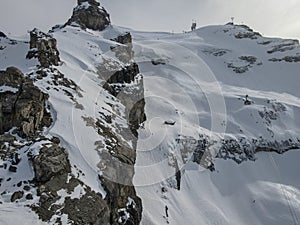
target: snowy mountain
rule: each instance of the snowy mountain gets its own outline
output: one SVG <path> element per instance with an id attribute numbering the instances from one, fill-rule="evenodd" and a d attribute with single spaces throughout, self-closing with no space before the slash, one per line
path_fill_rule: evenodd
<path id="1" fill-rule="evenodd" d="M 28 36 L 14 40 L 0 31 L 0 224 L 7 224 L 188 224 L 300 224 L 300 181 L 298 176 L 300 151 L 300 95 L 299 88 L 300 50 L 298 41 L 262 37 L 259 33 L 244 25 L 229 24 L 202 28 L 183 34 L 142 32 L 111 25 L 109 13 L 94 0 L 78 0 L 78 5 L 73 11 L 73 16 L 63 25 L 56 25 L 47 34 L 34 28 Z"/>
<path id="2" fill-rule="evenodd" d="M 213 26 L 202 28 L 186 34 L 149 33 L 133 32 L 136 59 L 144 76 L 146 122 L 139 132 L 138 151 L 134 183 L 137 187 L 138 196 L 142 197 L 143 209 L 142 224 L 240 224 L 299 224 L 300 213 L 298 164 L 299 152 L 299 79 L 299 45 L 297 40 L 288 40 L 265 38 L 245 26 L 229 24 L 223 26 Z M 169 211 L 166 219 L 166 206 Z M 288 150 L 293 150 L 281 155 Z"/>

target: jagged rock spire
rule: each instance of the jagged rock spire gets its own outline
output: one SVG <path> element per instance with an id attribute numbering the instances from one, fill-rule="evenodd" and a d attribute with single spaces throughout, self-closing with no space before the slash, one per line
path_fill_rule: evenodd
<path id="1" fill-rule="evenodd" d="M 47 68 L 51 66 L 51 65 L 58 66 L 60 61 L 59 52 L 57 48 L 57 40 L 50 35 L 44 33 L 36 28 L 30 32 L 30 50 L 26 56 L 28 59 L 35 58 L 33 57 L 38 58 L 39 61 L 42 67 Z"/>
<path id="2" fill-rule="evenodd" d="M 101 31 L 107 27 L 110 23 L 110 19 L 109 15 L 106 10 L 102 7 L 101 8 L 100 3 L 95 0 L 78 0 L 78 5 L 74 8 L 72 17 L 69 20 L 66 24 L 67 25 L 72 25 L 76 24 L 80 26 L 82 29 L 86 29 L 86 28 L 94 30 Z"/>

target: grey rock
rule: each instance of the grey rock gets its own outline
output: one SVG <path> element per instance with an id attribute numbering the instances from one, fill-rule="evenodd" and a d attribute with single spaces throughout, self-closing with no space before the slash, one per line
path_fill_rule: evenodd
<path id="1" fill-rule="evenodd" d="M 257 39 L 263 36 L 260 33 L 256 32 L 252 29 L 246 25 L 232 25 L 236 27 L 242 28 L 245 30 L 240 32 L 239 31 L 236 35 L 235 33 L 235 38 L 240 39 Z"/>
<path id="2" fill-rule="evenodd" d="M 114 53 L 115 52 L 117 58 L 122 62 L 126 64 L 128 64 L 132 63 L 134 57 L 134 53 L 132 43 L 132 37 L 130 33 L 128 32 L 124 33 L 126 34 L 122 34 L 112 40 L 116 42 L 122 44 L 120 45 L 112 46 L 111 49 Z"/>
<path id="3" fill-rule="evenodd" d="M 0 143 L 8 142 L 9 143 L 13 143 L 15 141 L 15 137 L 10 134 L 2 134 L 4 135 L 0 135 Z"/>
<path id="4" fill-rule="evenodd" d="M 35 86 L 34 86 L 32 81 L 24 76 L 21 71 L 14 67 L 9 67 L 4 71 L 0 71 L 0 86 L 5 85 L 16 89 L 16 92 L 11 92 L 9 91 L 0 93 L 0 135 L 14 127 L 17 127 L 19 135 L 25 137 L 31 137 L 35 135 L 40 128 L 44 126 L 44 119 L 50 117 L 50 114 L 46 112 L 45 105 L 48 96 L 42 92 Z"/>
<path id="5" fill-rule="evenodd" d="M 67 25 L 74 25 L 74 23 L 79 25 L 82 29 L 86 29 L 86 28 L 98 31 L 102 31 L 103 30 L 109 25 L 110 25 L 110 19 L 109 15 L 106 10 L 102 7 L 100 7 L 100 5 L 97 1 L 93 0 L 78 0 L 78 6 L 74 8 L 72 17 L 70 18 L 66 24 Z"/>
<path id="6" fill-rule="evenodd" d="M 99 127 L 99 135 L 106 137 L 106 139 L 115 140 L 112 142 L 107 142 L 107 151 L 103 151 L 101 154 L 101 163 L 106 166 L 103 170 L 103 175 L 100 179 L 107 193 L 106 201 L 107 201 L 111 211 L 111 224 L 118 224 L 118 220 L 124 217 L 124 212 L 118 209 L 125 209 L 130 216 L 123 224 L 139 224 L 141 220 L 142 208 L 142 204 L 141 200 L 137 195 L 134 187 L 132 181 L 134 174 L 134 165 L 136 158 L 136 147 L 138 134 L 137 130 L 139 126 L 146 118 L 144 110 L 145 105 L 143 84 L 142 79 L 136 81 L 134 92 L 127 88 L 127 83 L 131 85 L 139 73 L 138 64 L 132 63 L 131 64 L 117 71 L 110 76 L 104 86 L 110 93 L 120 100 L 120 102 L 126 107 L 127 120 L 129 127 L 120 131 L 119 135 L 121 135 L 126 140 L 130 141 L 134 144 L 130 148 L 125 142 L 120 139 L 116 133 L 99 121 L 95 125 Z M 135 207 L 131 207 L 127 205 L 129 196 L 135 203 Z M 119 182 L 115 184 L 114 179 Z"/>
<path id="7" fill-rule="evenodd" d="M 258 59 L 254 56 L 242 56 L 238 58 L 245 61 L 246 61 L 250 64 L 254 64 L 257 60 Z"/>
<path id="8" fill-rule="evenodd" d="M 65 200 L 65 206 L 62 212 L 68 215 L 68 218 L 76 224 L 84 224 L 103 225 L 107 225 L 111 224 L 110 221 L 110 211 L 105 200 L 103 200 L 101 195 L 96 193 L 89 188 L 85 189 L 86 194 L 80 198 L 71 199 L 69 196 Z"/>
<path id="9" fill-rule="evenodd" d="M 6 35 L 2 32 L 0 30 L 0 38 L 6 38 Z"/>
<path id="10" fill-rule="evenodd" d="M 45 147 L 45 146 L 40 149 L 39 155 L 34 158 L 33 161 L 33 165 L 35 173 L 35 177 L 38 183 L 43 183 L 49 181 L 52 177 L 63 174 L 71 172 L 70 165 L 67 154 L 64 149 L 58 146 L 59 145 L 54 145 L 50 147 Z"/>
<path id="11" fill-rule="evenodd" d="M 13 202 L 17 200 L 22 198 L 24 194 L 24 192 L 22 191 L 16 191 L 18 192 L 14 192 L 11 197 L 11 202 Z"/>
<path id="12" fill-rule="evenodd" d="M 26 191 L 29 191 L 30 190 L 30 186 L 26 185 L 22 188 Z"/>
<path id="13" fill-rule="evenodd" d="M 9 171 L 15 173 L 17 172 L 17 167 L 16 166 L 12 166 L 12 164 L 9 168 Z"/>
<path id="14" fill-rule="evenodd" d="M 286 56 L 282 58 L 273 58 L 269 59 L 269 61 L 276 62 L 280 62 L 282 61 L 289 62 L 293 63 L 291 62 L 300 62 L 300 55 L 296 55 L 298 56 Z"/>
<path id="15" fill-rule="evenodd" d="M 28 200 L 32 200 L 33 198 L 32 194 L 28 193 L 30 194 L 28 194 L 24 197 Z"/>
<path id="16" fill-rule="evenodd" d="M 43 32 L 37 29 L 35 29 L 30 32 L 30 49 L 31 49 L 28 53 L 26 57 L 29 59 L 34 58 L 38 58 L 39 61 L 42 67 L 47 68 L 51 66 L 51 65 L 58 66 L 60 61 L 59 52 L 57 48 L 57 43 L 56 39 L 51 36 L 51 35 L 43 33 Z"/>
<path id="17" fill-rule="evenodd" d="M 116 38 L 112 39 L 112 40 L 122 44 L 131 44 L 132 42 L 132 37 L 130 33 L 129 32 L 125 32 L 127 33 L 120 35 Z"/>
<path id="18" fill-rule="evenodd" d="M 280 41 L 282 42 L 273 46 L 272 47 L 271 49 L 267 51 L 267 53 L 272 54 L 278 52 L 283 52 L 292 50 L 296 48 L 297 47 L 299 47 L 299 41 L 297 40 L 288 39 L 286 40 Z"/>
<path id="19" fill-rule="evenodd" d="M 117 96 L 121 90 L 121 87 L 118 85 L 127 83 L 128 84 L 132 82 L 139 73 L 139 68 L 137 64 L 135 63 L 133 63 L 129 65 L 124 67 L 119 70 L 115 71 L 110 77 L 106 78 L 106 82 L 103 86 L 105 89 L 109 91 L 112 95 Z"/>
<path id="20" fill-rule="evenodd" d="M 162 58 L 157 58 L 159 59 L 152 59 L 151 62 L 153 65 L 165 65 L 167 62 L 167 60 Z"/>

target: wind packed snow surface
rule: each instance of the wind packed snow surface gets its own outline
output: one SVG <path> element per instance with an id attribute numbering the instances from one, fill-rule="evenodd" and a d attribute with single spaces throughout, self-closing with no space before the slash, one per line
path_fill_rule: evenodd
<path id="1" fill-rule="evenodd" d="M 143 199 L 143 215 L 142 224 L 189 224 L 193 225 L 208 224 L 273 224 L 300 224 L 300 183 L 299 174 L 300 106 L 299 75 L 300 65 L 297 60 L 300 54 L 298 41 L 269 38 L 265 38 L 243 25 L 228 24 L 224 26 L 210 26 L 183 34 L 133 32 L 135 53 L 136 60 L 144 77 L 144 83 L 147 120 L 139 130 L 139 137 L 135 179 L 138 195 Z M 276 154 L 292 150 L 282 155 Z M 271 153 L 263 151 L 276 151 Z"/>

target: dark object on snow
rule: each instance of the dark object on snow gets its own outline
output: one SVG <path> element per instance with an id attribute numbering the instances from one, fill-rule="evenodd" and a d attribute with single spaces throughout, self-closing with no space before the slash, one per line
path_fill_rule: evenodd
<path id="1" fill-rule="evenodd" d="M 152 59 L 151 62 L 153 65 L 161 65 L 159 64 L 164 65 L 166 64 L 166 60 L 161 58 L 157 59 Z"/>
<path id="2" fill-rule="evenodd" d="M 0 37 L 6 38 L 6 35 L 2 32 L 0 30 Z"/>
<path id="3" fill-rule="evenodd" d="M 196 29 L 196 22 L 193 22 L 191 28 L 192 31 Z"/>
<path id="4" fill-rule="evenodd" d="M 244 105 L 251 105 L 251 101 L 249 100 L 248 99 L 248 95 L 245 96 Z"/>
<path id="5" fill-rule="evenodd" d="M 168 190 L 164 187 L 161 188 L 162 193 L 168 192 L 166 191 Z"/>
<path id="6" fill-rule="evenodd" d="M 24 194 L 24 192 L 22 191 L 17 191 L 13 193 L 11 197 L 11 202 L 13 202 L 17 200 L 22 198 Z"/>
<path id="7" fill-rule="evenodd" d="M 168 217 L 168 208 L 166 204 L 165 208 L 165 212 L 167 219 Z"/>
<path id="8" fill-rule="evenodd" d="M 175 125 L 176 121 L 168 120 L 169 121 L 165 121 L 164 124 L 167 125 Z"/>
<path id="9" fill-rule="evenodd" d="M 9 168 L 9 171 L 15 173 L 17 172 L 17 167 L 16 166 L 12 166 L 12 164 Z"/>

